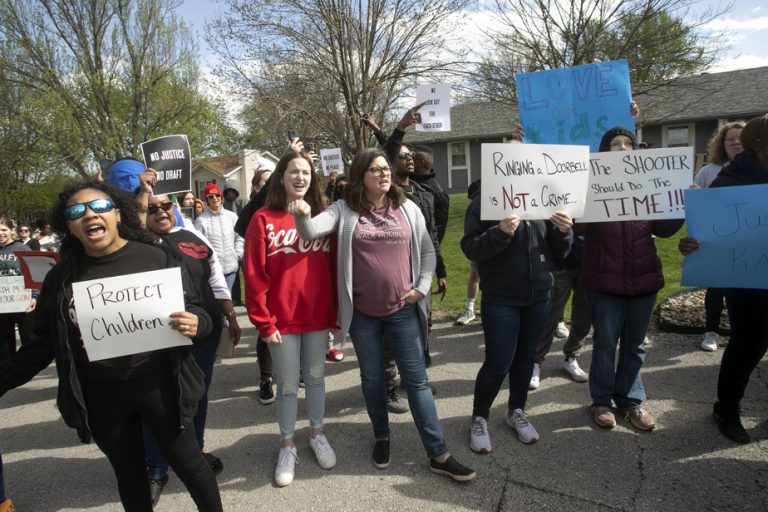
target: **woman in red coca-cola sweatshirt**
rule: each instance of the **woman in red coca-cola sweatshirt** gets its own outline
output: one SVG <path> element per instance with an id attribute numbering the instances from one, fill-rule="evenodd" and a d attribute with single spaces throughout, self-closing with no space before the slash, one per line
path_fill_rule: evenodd
<path id="1" fill-rule="evenodd" d="M 275 473 L 275 481 L 278 486 L 289 485 L 293 480 L 294 466 L 298 459 L 293 437 L 297 415 L 297 399 L 300 371 L 306 386 L 306 404 L 311 427 L 310 445 L 322 469 L 329 469 L 336 465 L 336 456 L 323 432 L 325 395 L 324 368 L 329 328 L 334 328 L 336 323 L 335 262 L 334 241 L 330 236 L 311 241 L 301 239 L 295 229 L 294 217 L 285 210 L 289 202 L 303 198 L 311 205 L 313 214 L 317 214 L 328 205 L 313 171 L 313 163 L 307 154 L 302 152 L 287 152 L 278 163 L 273 178 L 269 182 L 265 207 L 258 210 L 251 220 L 246 233 L 244 268 L 246 284 L 246 304 L 250 320 L 260 332 L 260 337 L 268 343 L 276 368 L 278 421 L 282 442 Z"/>

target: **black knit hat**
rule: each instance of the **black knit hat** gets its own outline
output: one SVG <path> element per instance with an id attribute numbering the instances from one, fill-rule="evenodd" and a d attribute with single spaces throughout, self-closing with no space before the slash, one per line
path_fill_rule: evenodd
<path id="1" fill-rule="evenodd" d="M 599 148 L 599 152 L 606 152 L 610 151 L 610 144 L 613 139 L 618 136 L 626 136 L 631 140 L 633 149 L 637 149 L 637 141 L 633 132 L 625 127 L 618 126 L 610 129 L 604 134 L 600 142 Z"/>

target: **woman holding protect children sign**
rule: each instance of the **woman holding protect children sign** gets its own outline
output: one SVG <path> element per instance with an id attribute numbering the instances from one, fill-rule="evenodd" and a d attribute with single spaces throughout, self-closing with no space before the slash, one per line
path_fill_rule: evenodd
<path id="1" fill-rule="evenodd" d="M 88 282 L 103 283 L 120 276 L 126 279 L 137 273 L 135 290 L 149 288 L 143 276 L 150 272 L 179 267 L 179 262 L 173 254 L 157 246 L 155 237 L 141 227 L 133 198 L 105 183 L 92 182 L 73 185 L 62 191 L 52 211 L 52 222 L 57 231 L 65 233 L 61 261 L 47 274 L 38 303 L 34 328 L 35 338 L 21 348 L 14 358 L 0 365 L 0 395 L 27 382 L 55 358 L 59 377 L 58 407 L 66 423 L 77 430 L 82 442 L 89 442 L 92 437 L 107 456 L 114 470 L 124 510 L 150 512 L 152 507 L 147 478 L 142 426 L 145 422 L 175 471 L 186 485 L 200 511 L 221 511 L 222 507 L 215 475 L 200 451 L 193 432 L 192 417 L 204 388 L 203 375 L 191 355 L 191 344 L 95 360 L 86 351 L 87 327 L 76 320 L 86 313 L 89 303 L 75 300 L 76 287 Z M 140 336 L 160 339 L 162 335 L 185 341 L 178 333 L 199 343 L 211 332 L 212 319 L 199 304 L 199 299 L 184 267 L 180 270 L 185 309 L 157 319 L 164 327 L 154 335 L 143 332 Z M 132 293 L 132 301 L 144 299 L 137 293 Z"/>
<path id="2" fill-rule="evenodd" d="M 593 419 L 598 426 L 609 429 L 617 426 L 612 404 L 640 431 L 652 431 L 655 427 L 654 418 L 642 408 L 646 397 L 640 373 L 645 357 L 644 342 L 658 292 L 664 285 L 661 261 L 656 252 L 653 236 L 670 237 L 680 229 L 684 219 L 668 220 L 577 223 L 573 231 L 586 236 L 582 257 L 582 283 L 587 292 L 593 327 L 593 350 L 589 379 Z M 606 132 L 600 141 L 599 152 L 616 151 L 633 151 L 637 146 L 634 133 L 624 127 L 614 127 Z M 615 354 L 618 346 L 618 360 Z"/>

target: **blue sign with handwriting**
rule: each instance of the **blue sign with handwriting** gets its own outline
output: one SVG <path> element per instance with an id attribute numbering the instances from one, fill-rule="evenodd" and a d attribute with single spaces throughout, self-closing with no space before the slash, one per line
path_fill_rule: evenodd
<path id="1" fill-rule="evenodd" d="M 592 152 L 597 152 L 600 140 L 605 132 L 614 126 L 622 126 L 634 131 L 635 125 L 630 109 L 631 95 L 628 64 L 625 59 L 536 72 L 516 74 L 518 105 L 521 123 L 525 132 L 525 142 L 543 144 L 589 145 Z"/>
<path id="2" fill-rule="evenodd" d="M 768 289 L 768 204 L 765 200 L 768 195 L 768 185 L 749 185 L 745 186 L 685 190 L 685 207 L 688 236 L 698 239 L 702 246 L 683 260 L 682 285 L 709 287 Z"/>

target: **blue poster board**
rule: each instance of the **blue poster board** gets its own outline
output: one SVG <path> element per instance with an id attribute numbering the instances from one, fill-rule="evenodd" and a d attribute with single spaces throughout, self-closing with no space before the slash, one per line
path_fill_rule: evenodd
<path id="1" fill-rule="evenodd" d="M 616 126 L 623 126 L 635 132 L 634 120 L 630 112 L 631 94 L 628 63 L 625 59 L 536 72 L 516 74 L 518 105 L 521 123 L 525 132 L 525 142 L 540 144 L 556 144 L 589 145 L 592 153 L 598 151 L 600 139 L 607 130 Z"/>
<path id="2" fill-rule="evenodd" d="M 768 289 L 768 204 L 765 200 L 768 195 L 768 185 L 749 185 L 745 186 L 704 189 L 689 189 L 685 191 L 685 209 L 688 235 L 701 241 L 701 248 L 685 258 L 683 264 L 682 285 L 727 288 L 743 288 Z"/>

